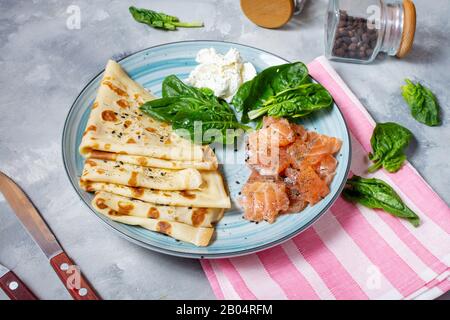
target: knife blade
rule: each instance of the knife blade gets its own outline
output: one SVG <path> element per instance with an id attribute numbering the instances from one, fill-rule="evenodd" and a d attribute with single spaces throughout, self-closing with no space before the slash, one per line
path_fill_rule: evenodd
<path id="1" fill-rule="evenodd" d="M 49 259 L 63 251 L 61 247 L 46 224 L 42 219 L 39 213 L 19 186 L 7 176 L 4 173 L 0 172 L 0 190 L 22 224 L 45 254 Z"/>
<path id="2" fill-rule="evenodd" d="M 79 300 L 99 300 L 99 297 L 82 275 L 78 266 L 73 263 L 60 245 L 52 232 L 30 200 L 20 187 L 9 177 L 0 171 L 0 190 L 22 224 L 38 245 L 49 260 L 50 264 L 74 299 Z"/>
<path id="3" fill-rule="evenodd" d="M 14 273 L 4 266 L 0 264 L 0 287 L 7 295 L 11 300 L 37 300 L 37 298 L 32 292 Z"/>

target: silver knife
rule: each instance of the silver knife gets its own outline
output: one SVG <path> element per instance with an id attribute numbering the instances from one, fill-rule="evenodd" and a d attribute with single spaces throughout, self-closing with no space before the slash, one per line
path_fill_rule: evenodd
<path id="1" fill-rule="evenodd" d="M 37 210 L 23 191 L 15 182 L 6 175 L 0 171 L 0 190 L 23 225 L 49 260 L 51 265 L 73 298 L 77 300 L 99 300 L 99 297 L 81 274 L 79 267 L 74 264 L 64 251 L 51 231 Z"/>
<path id="2" fill-rule="evenodd" d="M 10 299 L 15 300 L 37 300 L 37 298 L 32 292 L 16 275 L 16 274 L 4 266 L 0 264 L 0 287 L 7 295 Z"/>

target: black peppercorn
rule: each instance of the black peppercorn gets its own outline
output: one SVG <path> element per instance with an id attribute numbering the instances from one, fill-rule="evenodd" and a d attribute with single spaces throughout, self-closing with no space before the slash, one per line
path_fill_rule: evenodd
<path id="1" fill-rule="evenodd" d="M 335 34 L 332 54 L 337 57 L 357 59 L 366 60 L 370 59 L 373 52 L 377 44 L 378 34 L 375 29 L 370 29 L 368 26 L 367 20 L 363 18 L 349 16 L 345 11 L 340 11 L 339 18 L 339 22 Z"/>

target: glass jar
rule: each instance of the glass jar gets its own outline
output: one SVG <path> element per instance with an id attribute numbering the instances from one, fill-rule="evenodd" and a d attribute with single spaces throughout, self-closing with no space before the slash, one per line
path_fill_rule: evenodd
<path id="1" fill-rule="evenodd" d="M 411 49 L 414 39 L 416 19 L 415 6 L 411 0 L 329 0 L 325 31 L 325 40 L 326 56 L 332 60 L 356 63 L 371 63 L 379 53 L 383 52 L 391 56 L 404 57 Z"/>

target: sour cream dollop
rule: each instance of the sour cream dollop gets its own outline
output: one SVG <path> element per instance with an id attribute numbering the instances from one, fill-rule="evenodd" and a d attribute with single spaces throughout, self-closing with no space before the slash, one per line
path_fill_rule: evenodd
<path id="1" fill-rule="evenodd" d="M 190 74 L 187 80 L 188 84 L 198 88 L 206 87 L 214 91 L 215 95 L 224 99 L 230 101 L 239 88 L 241 84 L 254 78 L 257 74 L 253 65 L 248 62 L 244 63 L 239 52 L 235 48 L 231 48 L 225 55 L 216 52 L 215 48 L 206 48 L 201 50 L 197 53 L 196 60 L 199 64 L 195 68 Z"/>

